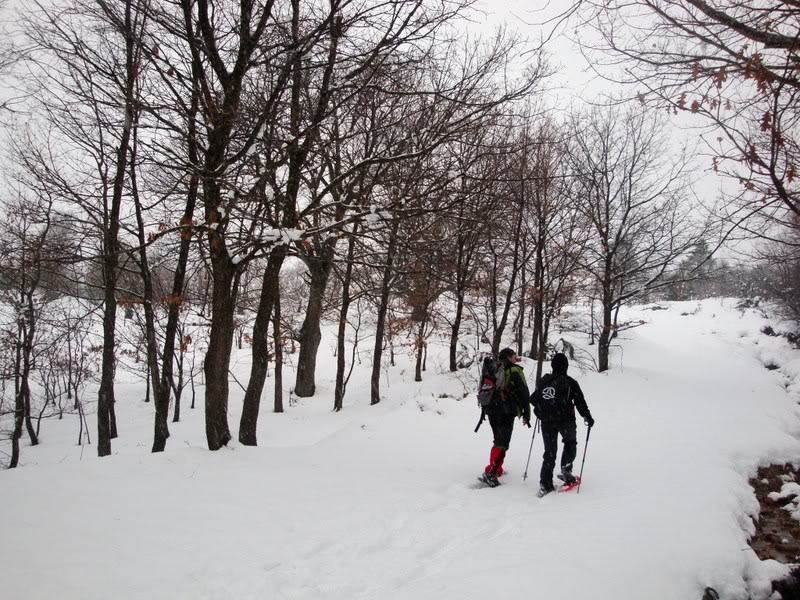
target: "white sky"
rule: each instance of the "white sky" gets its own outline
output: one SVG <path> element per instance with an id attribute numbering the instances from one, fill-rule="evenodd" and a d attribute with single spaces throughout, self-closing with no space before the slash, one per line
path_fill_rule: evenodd
<path id="1" fill-rule="evenodd" d="M 575 36 L 576 16 L 564 22 L 557 18 L 570 2 L 551 2 L 544 0 L 480 0 L 475 9 L 484 13 L 476 16 L 474 27 L 478 30 L 489 31 L 498 26 L 505 24 L 511 29 L 517 30 L 535 44 L 547 39 L 546 48 L 549 55 L 551 64 L 558 72 L 553 79 L 556 87 L 562 89 L 556 94 L 561 102 L 567 102 L 572 96 L 594 97 L 605 91 L 610 91 L 607 83 L 597 79 L 588 67 L 577 46 L 572 40 Z"/>
<path id="2" fill-rule="evenodd" d="M 620 86 L 606 81 L 597 75 L 581 53 L 577 42 L 590 31 L 576 29 L 580 19 L 575 14 L 566 21 L 558 18 L 571 2 L 563 0 L 479 0 L 475 21 L 472 26 L 476 32 L 488 32 L 505 23 L 511 29 L 516 29 L 534 43 L 549 37 L 545 47 L 550 57 L 551 65 L 557 69 L 549 87 L 549 104 L 558 111 L 567 111 L 571 103 L 578 105 L 585 101 L 601 101 L 606 96 L 620 93 Z M 695 188 L 698 198 L 709 207 L 724 189 L 730 189 L 729 182 L 710 172 L 711 158 L 705 155 L 705 147 L 699 146 L 697 150 L 698 161 L 694 175 L 696 179 Z M 691 115 L 679 115 L 674 120 L 673 138 L 676 146 L 686 143 L 692 148 L 698 144 L 701 130 L 697 128 L 698 123 L 691 123 Z M 719 254 L 727 260 L 733 260 L 738 255 L 730 245 Z M 752 247 L 749 243 L 738 247 L 746 252 Z M 630 89 L 630 97 L 634 96 L 637 90 Z M 698 205 L 698 214 L 702 211 Z"/>

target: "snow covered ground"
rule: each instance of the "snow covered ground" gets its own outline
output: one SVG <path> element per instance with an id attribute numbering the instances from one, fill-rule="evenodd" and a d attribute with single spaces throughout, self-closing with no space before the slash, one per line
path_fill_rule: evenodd
<path id="1" fill-rule="evenodd" d="M 629 309 L 624 317 L 645 319 L 648 324 L 626 332 L 608 374 L 569 372 L 580 381 L 597 422 L 590 440 L 581 492 L 536 498 L 542 445 L 537 435 L 527 482 L 522 479 L 532 431 L 517 425 L 506 465 L 509 471 L 497 489 L 471 489 L 487 458 L 492 436 L 488 424 L 473 434 L 478 415 L 469 373 L 443 374 L 444 346 L 432 346 L 424 383 L 413 383 L 413 363 L 405 356 L 389 371 L 382 404 L 369 407 L 367 362 L 353 373 L 345 411 L 331 414 L 334 367 L 330 343 L 322 341 L 317 398 L 302 400 L 280 416 L 270 412 L 272 394 L 265 394 L 257 449 L 237 445 L 212 453 L 205 449 L 202 409 L 183 411 L 184 421 L 173 425 L 166 453 L 151 455 L 152 406 L 143 404 L 141 384 L 119 384 L 117 411 L 121 437 L 113 443 L 114 456 L 99 460 L 94 447 L 76 447 L 77 423 L 69 421 L 43 423 L 41 446 L 23 448 L 21 468 L 0 473 L 0 596 L 15 599 L 433 599 L 542 598 L 699 600 L 705 586 L 714 586 L 725 599 L 768 598 L 770 577 L 785 568 L 758 560 L 746 544 L 757 503 L 746 481 L 759 464 L 800 460 L 800 354 L 783 339 L 759 333 L 767 322 L 757 310 L 737 311 L 733 300 L 664 304 L 669 310 Z M 230 424 L 236 438 L 241 391 L 232 385 Z M 247 352 L 237 356 L 236 377 L 247 380 Z M 579 459 L 587 430 L 580 424 Z"/>

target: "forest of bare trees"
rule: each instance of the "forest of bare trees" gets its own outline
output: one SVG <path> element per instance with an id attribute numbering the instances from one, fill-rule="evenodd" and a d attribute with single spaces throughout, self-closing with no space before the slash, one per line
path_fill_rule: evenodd
<path id="1" fill-rule="evenodd" d="M 401 351 L 413 356 L 415 380 L 425 377 L 428 342 L 435 334 L 448 339 L 450 372 L 471 366 L 480 345 L 496 352 L 505 344 L 537 361 L 536 378 L 558 340 L 553 325 L 568 305 L 586 307 L 583 327 L 598 351 L 587 363 L 607 371 L 612 341 L 624 327 L 619 308 L 637 301 L 753 291 L 709 284 L 724 266 L 711 258 L 719 238 L 746 231 L 774 241 L 769 260 L 795 247 L 799 208 L 795 188 L 796 51 L 789 25 L 800 8 L 743 12 L 750 3 L 729 2 L 728 14 L 705 2 L 577 2 L 569 15 L 594 29 L 583 50 L 627 66 L 621 76 L 635 91 L 606 103 L 553 111 L 545 92 L 553 72 L 547 49 L 503 28 L 481 37 L 463 34 L 472 1 L 268 0 L 62 0 L 21 12 L 15 43 L 0 49 L 0 70 L 13 70 L 14 103 L 0 106 L 9 125 L 4 168 L 6 219 L 0 254 L 2 369 L 1 423 L 11 422 L 9 466 L 17 466 L 24 434 L 36 445 L 42 419 L 79 414 L 78 443 L 92 443 L 100 456 L 108 455 L 117 436 L 115 383 L 121 368 L 143 379 L 153 408 L 152 452 L 163 451 L 184 406 L 203 400 L 208 449 L 218 450 L 233 439 L 255 446 L 262 401 L 283 412 L 285 389 L 297 397 L 315 397 L 323 331 L 335 337 L 336 373 L 332 410 L 342 411 L 354 363 L 371 363 L 370 404 L 382 402 L 381 376 Z M 706 120 L 707 166 L 672 137 L 672 119 L 683 110 Z M 712 169 L 740 187 L 726 196 L 700 202 L 693 186 L 697 169 Z M 248 381 L 233 380 L 231 356 L 242 347 L 253 353 Z M 244 389 L 240 421 L 233 429 L 228 418 L 232 384 Z M 775 275 L 792 281 L 800 270 L 785 269 Z M 284 379 L 283 366 L 290 358 L 294 380 Z M 625 25 L 646 23 L 624 35 Z"/>

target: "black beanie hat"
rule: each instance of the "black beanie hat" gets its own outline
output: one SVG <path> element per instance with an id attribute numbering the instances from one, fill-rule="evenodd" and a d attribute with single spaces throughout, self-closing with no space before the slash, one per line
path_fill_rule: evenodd
<path id="1" fill-rule="evenodd" d="M 515 355 L 517 353 L 511 348 L 507 348 L 501 349 L 498 355 L 498 359 L 503 362 L 507 362 L 511 356 Z"/>
<path id="2" fill-rule="evenodd" d="M 553 372 L 559 374 L 566 374 L 569 365 L 567 357 L 562 353 L 556 353 L 551 360 L 551 364 Z"/>

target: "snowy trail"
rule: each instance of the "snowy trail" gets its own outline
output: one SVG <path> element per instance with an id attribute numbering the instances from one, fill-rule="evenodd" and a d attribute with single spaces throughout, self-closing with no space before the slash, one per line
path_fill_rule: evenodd
<path id="1" fill-rule="evenodd" d="M 681 316 L 679 304 L 666 311 L 636 313 L 652 323 L 626 333 L 621 367 L 605 375 L 576 373 L 598 424 L 592 432 L 581 492 L 536 498 L 542 447 L 537 435 L 527 482 L 522 481 L 532 431 L 517 425 L 502 486 L 495 489 L 470 489 L 487 458 L 491 435 L 488 423 L 474 436 L 477 410 L 473 399 L 438 398 L 444 392 L 460 396 L 461 385 L 446 375 L 428 375 L 421 385 L 397 374 L 380 406 L 367 407 L 368 378 L 355 379 L 349 394 L 363 400 L 331 415 L 327 382 L 320 382 L 321 399 L 307 400 L 284 415 L 263 414 L 258 448 L 233 447 L 213 454 L 203 449 L 202 411 L 187 414 L 186 422 L 175 425 L 165 455 L 149 455 L 150 407 L 120 401 L 119 411 L 134 442 L 118 441 L 115 458 L 100 460 L 65 443 L 74 435 L 70 424 L 49 424 L 43 447 L 23 449 L 30 464 L 16 471 L 0 473 L 4 511 L 0 511 L 0 577 L 11 598 L 93 598 L 464 599 L 491 598 L 698 599 L 707 584 L 736 600 L 759 594 L 767 570 L 746 547 L 748 516 L 755 502 L 745 479 L 760 462 L 800 457 L 798 409 L 779 372 L 766 370 L 758 360 L 767 347 L 789 367 L 799 358 L 778 339 L 758 335 L 762 320 L 707 302 L 697 315 Z M 586 429 L 579 424 L 579 462 Z"/>

